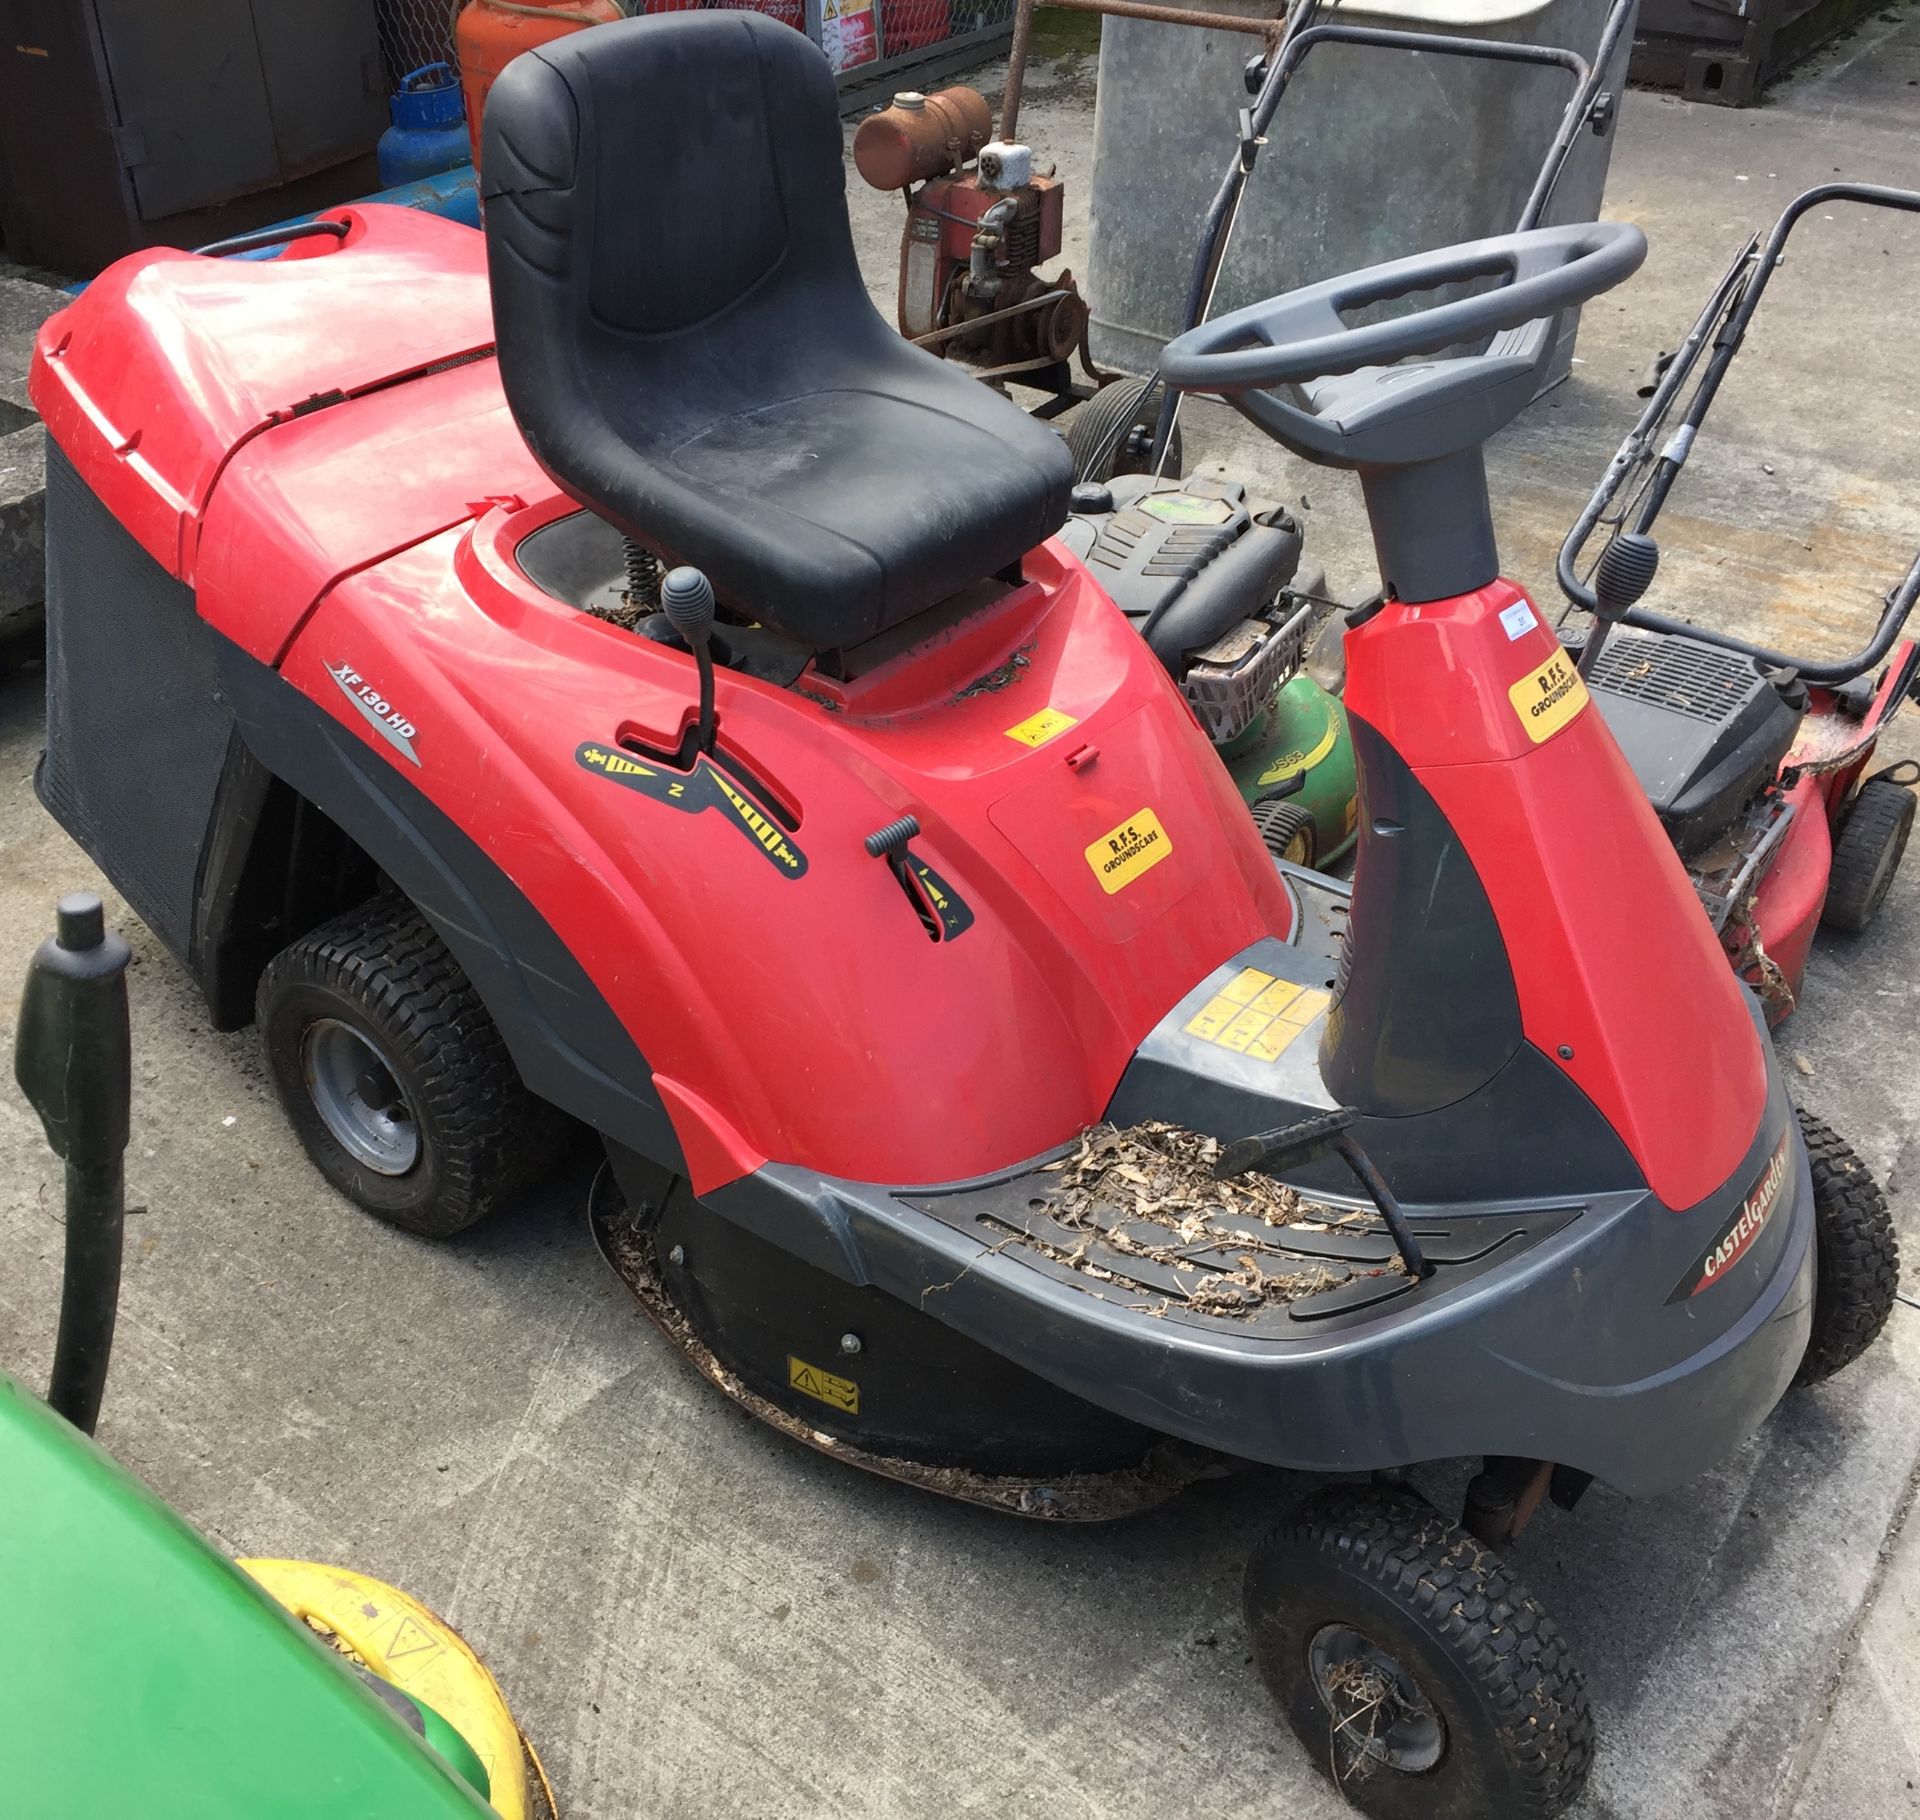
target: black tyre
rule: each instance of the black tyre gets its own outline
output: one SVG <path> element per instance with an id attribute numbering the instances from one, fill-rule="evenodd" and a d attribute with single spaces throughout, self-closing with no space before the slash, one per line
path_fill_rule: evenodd
<path id="1" fill-rule="evenodd" d="M 1149 397 L 1147 380 L 1122 379 L 1101 387 L 1075 411 L 1064 435 L 1073 461 L 1076 481 L 1107 481 L 1120 474 L 1147 472 L 1164 394 L 1156 387 Z M 1180 432 L 1177 422 L 1169 438 L 1166 460 L 1161 471 L 1176 477 L 1182 475 Z"/>
<path id="2" fill-rule="evenodd" d="M 1269 1534 L 1249 1562 L 1245 1585 L 1246 1617 L 1259 1669 L 1305 1749 L 1356 1809 L 1379 1820 L 1537 1820 L 1562 1812 L 1582 1791 L 1593 1757 L 1593 1725 L 1583 1681 L 1552 1621 L 1498 1555 L 1410 1493 L 1343 1485 L 1318 1494 Z"/>
<path id="3" fill-rule="evenodd" d="M 273 1082 L 308 1155 L 332 1184 L 364 1210 L 412 1233 L 443 1238 L 471 1226 L 555 1167 L 575 1133 L 572 1123 L 526 1091 L 494 1025 L 462 970 L 419 912 L 402 899 L 384 897 L 345 913 L 287 947 L 267 966 L 257 990 L 256 1013 Z"/>
<path id="4" fill-rule="evenodd" d="M 1915 818 L 1917 800 L 1912 789 L 1885 779 L 1869 779 L 1858 790 L 1835 839 L 1828 893 L 1822 912 L 1823 924 L 1842 933 L 1859 934 L 1867 928 L 1883 904 L 1902 859 Z"/>
<path id="5" fill-rule="evenodd" d="M 1799 1386 L 1820 1382 L 1852 1363 L 1874 1342 L 1892 1312 L 1899 1283 L 1899 1249 L 1890 1211 L 1878 1183 L 1850 1146 L 1821 1121 L 1802 1110 L 1799 1119 L 1811 1163 L 1815 1215 L 1816 1279 L 1812 1329 L 1808 1347 L 1795 1381 Z"/>
<path id="6" fill-rule="evenodd" d="M 1269 852 L 1275 857 L 1303 867 L 1312 867 L 1315 863 L 1317 836 L 1312 816 L 1305 809 L 1284 800 L 1270 799 L 1254 804 L 1252 818 Z"/>

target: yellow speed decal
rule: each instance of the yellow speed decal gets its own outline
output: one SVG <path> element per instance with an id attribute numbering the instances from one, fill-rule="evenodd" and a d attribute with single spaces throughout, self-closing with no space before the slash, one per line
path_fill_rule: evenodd
<path id="1" fill-rule="evenodd" d="M 1532 743 L 1540 744 L 1569 723 L 1588 704 L 1588 692 L 1569 655 L 1561 652 L 1510 686 L 1509 699 Z"/>
<path id="2" fill-rule="evenodd" d="M 1076 717 L 1048 708 L 1005 730 L 1005 737 L 1036 749 L 1078 724 Z"/>
<path id="3" fill-rule="evenodd" d="M 860 1395 L 857 1382 L 826 1371 L 789 1355 L 788 1361 L 790 1387 L 845 1413 L 858 1415 L 860 1407 Z"/>
<path id="4" fill-rule="evenodd" d="M 723 802 L 732 810 L 755 840 L 775 863 L 790 873 L 799 874 L 805 870 L 805 860 L 786 840 L 781 830 L 763 814 L 716 769 L 709 765 L 708 773 Z"/>
<path id="5" fill-rule="evenodd" d="M 1154 812 L 1146 806 L 1085 848 L 1084 855 L 1103 891 L 1112 896 L 1171 854 L 1170 840 Z"/>

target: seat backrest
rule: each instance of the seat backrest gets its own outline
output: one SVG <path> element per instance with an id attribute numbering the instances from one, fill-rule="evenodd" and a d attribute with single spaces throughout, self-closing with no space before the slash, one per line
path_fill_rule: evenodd
<path id="1" fill-rule="evenodd" d="M 485 117 L 482 185 L 501 379 L 518 425 L 541 464 L 571 495 L 662 555 L 706 568 L 723 603 L 823 648 L 854 644 L 1005 568 L 1059 526 L 1071 471 L 1058 437 L 955 367 L 907 344 L 873 307 L 854 255 L 835 80 L 822 53 L 795 29 L 755 12 L 702 11 L 620 21 L 572 35 L 517 57 L 491 90 Z"/>
<path id="2" fill-rule="evenodd" d="M 786 277 L 835 288 L 860 281 L 846 216 L 837 98 L 829 65 L 802 35 L 758 13 L 714 11 L 627 22 L 566 38 L 513 61 L 488 98 L 483 163 L 489 233 L 525 261 L 528 284 L 556 290 L 535 307 L 544 318 L 563 304 L 579 328 L 671 335 L 741 303 L 778 266 Z"/>

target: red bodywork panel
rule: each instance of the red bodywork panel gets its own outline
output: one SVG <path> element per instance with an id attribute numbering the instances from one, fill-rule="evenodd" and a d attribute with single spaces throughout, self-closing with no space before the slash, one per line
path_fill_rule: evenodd
<path id="1" fill-rule="evenodd" d="M 770 1159 L 862 1180 L 920 1184 L 971 1175 L 1032 1157 L 1100 1117 L 1136 1045 L 1193 983 L 1261 935 L 1288 931 L 1291 906 L 1225 775 L 1158 663 L 1079 566 L 1050 543 L 1028 558 L 1029 580 L 967 637 L 895 660 L 914 693 L 871 686 L 885 710 L 870 716 L 724 671 L 716 691 L 722 746 L 798 814 L 785 840 L 806 862 L 794 877 L 717 807 L 690 814 L 585 766 L 579 752 L 673 745 L 695 699 L 692 659 L 588 617 L 538 591 L 512 564 L 514 545 L 572 504 L 552 499 L 443 534 L 339 583 L 315 611 L 285 660 L 284 675 L 386 759 L 393 756 L 328 673 L 349 663 L 418 728 L 418 787 L 487 849 L 582 963 L 648 1058 L 701 1191 Z M 923 828 L 913 847 L 971 907 L 974 925 L 952 942 L 931 941 L 889 867 L 865 853 L 863 837 L 908 812 Z M 1083 849 L 1145 812 L 1158 817 L 1169 851 L 1111 896 Z M 1044 710 L 1075 723 L 1034 749 L 1008 733 Z"/>
<path id="2" fill-rule="evenodd" d="M 512 422 L 491 356 L 411 380 L 387 395 L 304 415 L 243 444 L 228 461 L 203 512 L 196 577 L 200 615 L 262 662 L 277 664 L 307 612 L 334 582 L 441 531 L 468 523 L 495 498 L 541 497 L 553 490 Z M 277 584 L 263 595 L 261 578 L 270 574 Z"/>
<path id="3" fill-rule="evenodd" d="M 1502 580 L 1456 600 L 1412 605 L 1392 601 L 1347 637 L 1349 710 L 1388 738 L 1447 816 L 1478 872 L 1507 943 L 1526 1036 L 1592 1098 L 1668 1207 L 1687 1208 L 1725 1184 L 1750 1147 L 1765 1103 L 1765 1062 L 1753 1022 L 1684 870 L 1602 717 L 1587 701 L 1567 655 L 1516 586 Z M 1527 710 L 1552 698 L 1549 732 Z M 1525 602 L 1516 636 L 1500 617 Z M 1557 663 L 1574 685 L 1561 690 Z"/>
<path id="4" fill-rule="evenodd" d="M 328 395 L 354 395 L 426 366 L 492 345 L 482 236 L 417 210 L 378 205 L 331 212 L 350 226 L 344 241 L 325 236 L 298 239 L 273 261 L 225 261 L 156 248 L 121 259 L 40 330 L 29 393 L 53 437 L 113 513 L 149 554 L 182 580 L 193 581 L 200 518 L 223 464 L 250 437 Z"/>
<path id="5" fill-rule="evenodd" d="M 582 763 L 583 745 L 621 755 L 623 738 L 672 747 L 696 700 L 691 658 L 577 612 L 529 583 L 512 558 L 521 537 L 568 511 L 513 429 L 491 357 L 423 372 L 491 342 L 480 235 L 403 209 L 352 209 L 346 241 L 308 241 L 304 258 L 238 263 L 151 252 L 116 265 L 43 332 L 34 393 L 80 474 L 165 566 L 195 583 L 202 617 L 299 689 L 475 837 L 577 957 L 650 1062 L 700 1192 L 772 1159 L 866 1181 L 936 1183 L 1028 1159 L 1100 1117 L 1138 1042 L 1196 981 L 1262 935 L 1289 932 L 1292 906 L 1225 772 L 1158 662 L 1072 556 L 1050 543 L 1029 556 L 1027 586 L 852 683 L 810 674 L 788 690 L 722 670 L 717 688 L 722 745 L 797 814 L 786 840 L 807 862 L 795 877 L 717 805 L 690 815 Z M 863 837 L 909 811 L 924 831 L 912 845 L 974 912 L 954 942 L 933 942 L 889 867 L 865 853 Z M 1147 813 L 1160 825 L 1156 859 L 1107 892 L 1086 850 Z M 332 673 L 347 665 L 413 726 L 417 769 L 380 737 Z M 1046 710 L 1059 721 L 1037 747 L 1009 733 Z M 330 392 L 348 397 L 294 416 L 293 405 Z"/>

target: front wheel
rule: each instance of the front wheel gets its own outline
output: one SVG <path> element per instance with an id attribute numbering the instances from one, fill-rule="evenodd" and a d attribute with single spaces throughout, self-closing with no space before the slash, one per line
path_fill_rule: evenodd
<path id="1" fill-rule="evenodd" d="M 503 1040 L 458 963 L 417 909 L 400 898 L 381 898 L 354 908 L 291 944 L 269 963 L 257 988 L 256 1015 L 273 1083 L 310 1158 L 332 1184 L 366 1212 L 422 1237 L 446 1237 L 468 1228 L 558 1165 L 574 1130 L 564 1116 L 531 1095 L 520 1080 Z"/>
<path id="2" fill-rule="evenodd" d="M 1852 1148 L 1820 1120 L 1803 1111 L 1798 1114 L 1811 1165 L 1815 1224 L 1816 1272 L 1812 1327 L 1808 1348 L 1794 1383 L 1803 1385 L 1820 1382 L 1854 1362 L 1877 1337 L 1891 1314 L 1899 1284 L 1899 1249 L 1891 1213 L 1881 1188 Z"/>
<path id="3" fill-rule="evenodd" d="M 1583 1683 L 1552 1620 L 1496 1553 L 1410 1493 L 1342 1485 L 1315 1496 L 1265 1538 L 1249 1562 L 1245 1585 L 1246 1618 L 1259 1669 L 1304 1748 L 1352 1806 L 1375 1820 L 1547 1820 L 1577 1799 L 1593 1759 L 1593 1724 Z"/>

